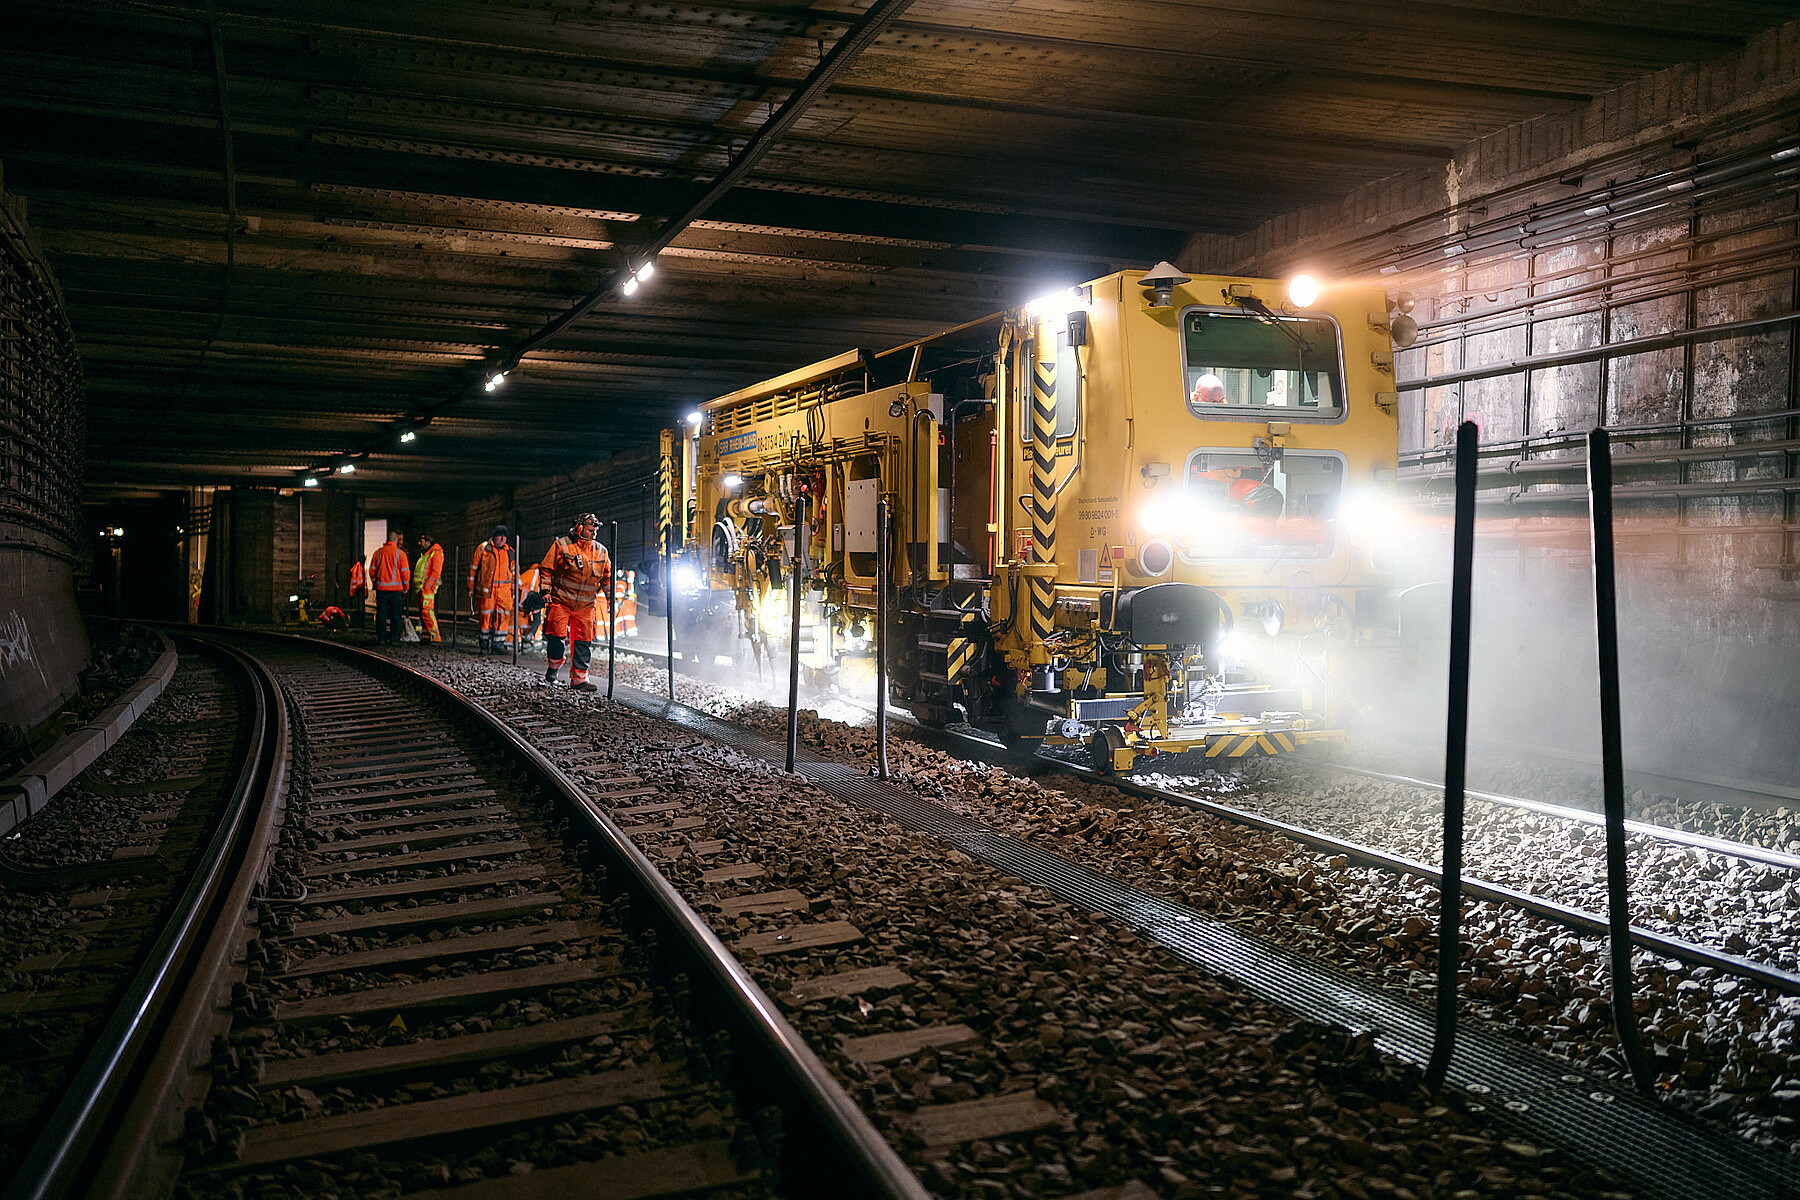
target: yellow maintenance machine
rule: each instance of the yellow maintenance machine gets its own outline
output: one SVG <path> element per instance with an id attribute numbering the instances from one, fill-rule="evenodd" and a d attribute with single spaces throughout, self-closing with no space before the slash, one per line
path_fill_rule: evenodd
<path id="1" fill-rule="evenodd" d="M 1392 625 L 1392 582 L 1381 571 L 1382 514 L 1393 498 L 1397 448 L 1393 359 L 1384 292 L 1370 286 L 1329 286 L 1312 295 L 1271 280 L 1187 276 L 1163 263 L 1149 272 L 1125 271 L 884 353 L 848 352 L 706 403 L 664 458 L 665 489 L 683 498 L 669 517 L 689 583 L 678 622 L 678 648 L 705 661 L 787 654 L 786 584 L 799 528 L 807 583 L 801 653 L 812 676 L 854 691 L 872 677 L 878 588 L 888 588 L 887 654 L 892 698 L 929 723 L 965 720 L 1012 738 L 1087 746 L 1097 768 L 1126 771 L 1147 755 L 1190 751 L 1214 759 L 1280 753 L 1340 736 L 1342 666 Z M 882 506 L 889 512 L 886 580 L 877 571 Z"/>

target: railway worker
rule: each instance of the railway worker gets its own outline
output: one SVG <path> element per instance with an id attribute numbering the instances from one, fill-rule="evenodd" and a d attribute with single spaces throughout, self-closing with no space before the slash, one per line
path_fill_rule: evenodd
<path id="1" fill-rule="evenodd" d="M 544 618 L 547 665 L 545 683 L 553 685 L 566 653 L 571 656 L 570 687 L 585 691 L 597 690 L 587 677 L 598 617 L 597 608 L 611 567 L 607 548 L 596 540 L 599 523 L 596 515 L 585 513 L 577 518 L 572 534 L 555 540 L 540 563 L 548 597 Z"/>
<path id="2" fill-rule="evenodd" d="M 397 645 L 404 616 L 405 598 L 411 582 L 410 561 L 401 546 L 403 535 L 399 530 L 390 530 L 385 544 L 377 549 L 371 559 L 369 573 L 373 580 L 376 596 L 376 644 Z"/>
<path id="3" fill-rule="evenodd" d="M 435 608 L 436 596 L 440 586 L 444 563 L 444 549 L 428 535 L 423 533 L 418 536 L 417 545 L 419 552 L 415 573 L 415 589 L 419 595 L 421 627 L 421 641 L 431 644 L 440 644 L 441 636 Z"/>
<path id="4" fill-rule="evenodd" d="M 542 569 L 538 563 L 531 563 L 521 572 L 519 586 L 519 613 L 522 624 L 520 635 L 521 649 L 528 645 L 541 645 L 541 629 L 546 598 L 542 594 Z"/>
<path id="5" fill-rule="evenodd" d="M 1224 382 L 1218 375 L 1208 372 L 1202 374 L 1197 378 L 1190 397 L 1190 404 L 1216 403 L 1221 404 L 1226 401 L 1226 390 Z"/>
<path id="6" fill-rule="evenodd" d="M 516 578 L 514 553 L 508 544 L 508 528 L 504 524 L 495 526 L 489 539 L 478 546 L 472 558 L 468 578 L 471 608 L 478 618 L 480 654 L 506 649 L 512 631 L 513 594 Z"/>
<path id="7" fill-rule="evenodd" d="M 617 618 L 616 630 L 619 636 L 634 638 L 638 636 L 636 621 L 637 601 L 635 571 L 623 570 L 616 573 L 614 577 L 615 599 Z"/>
<path id="8" fill-rule="evenodd" d="M 359 559 L 351 561 L 349 576 L 350 623 L 353 628 L 360 630 L 363 626 L 364 612 L 368 592 L 366 571 L 363 562 Z"/>

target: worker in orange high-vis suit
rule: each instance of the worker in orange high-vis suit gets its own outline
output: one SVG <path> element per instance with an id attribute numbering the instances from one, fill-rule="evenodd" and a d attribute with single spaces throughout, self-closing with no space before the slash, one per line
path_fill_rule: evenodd
<path id="1" fill-rule="evenodd" d="M 391 530 L 385 544 L 378 548 L 371 558 L 369 574 L 373 581 L 376 595 L 376 640 L 378 644 L 398 644 L 406 596 L 411 580 L 410 562 L 401 545 L 403 535 L 397 530 Z"/>
<path id="2" fill-rule="evenodd" d="M 518 591 L 519 598 L 518 607 L 520 626 L 519 636 L 522 649 L 528 644 L 541 642 L 541 630 L 544 614 L 545 598 L 542 593 L 544 573 L 539 563 L 531 563 L 520 573 Z"/>
<path id="3" fill-rule="evenodd" d="M 367 594 L 367 576 L 362 560 L 355 560 L 350 563 L 349 582 L 349 620 L 351 627 L 360 630 L 363 625 Z"/>
<path id="4" fill-rule="evenodd" d="M 547 665 L 545 683 L 553 685 L 566 653 L 572 656 L 569 685 L 576 690 L 593 691 L 597 687 L 587 680 L 592 647 L 598 621 L 597 602 L 605 590 L 611 567 L 608 549 L 597 541 L 598 519 L 592 514 L 581 514 L 571 534 L 555 540 L 540 564 L 548 596 L 544 621 Z"/>
<path id="5" fill-rule="evenodd" d="M 442 547 L 426 534 L 420 534 L 417 540 L 418 554 L 414 569 L 415 588 L 419 598 L 421 624 L 420 641 L 432 644 L 441 643 L 441 636 L 435 608 L 436 595 L 441 583 L 445 555 Z"/>
<path id="6" fill-rule="evenodd" d="M 618 636 L 633 638 L 638 636 L 636 621 L 637 602 L 635 588 L 635 572 L 630 570 L 615 571 L 614 588 L 617 618 L 616 628 Z"/>
<path id="7" fill-rule="evenodd" d="M 508 543 L 508 531 L 506 525 L 496 525 L 489 539 L 478 546 L 472 558 L 468 579 L 472 610 L 478 617 L 480 654 L 507 649 L 512 630 L 514 584 L 516 579 L 514 554 Z"/>

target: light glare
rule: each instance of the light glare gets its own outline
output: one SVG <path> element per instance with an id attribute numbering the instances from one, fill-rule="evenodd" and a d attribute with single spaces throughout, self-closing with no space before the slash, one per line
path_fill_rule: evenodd
<path id="1" fill-rule="evenodd" d="M 1308 274 L 1295 275 L 1290 282 L 1288 292 L 1290 301 L 1298 308 L 1311 308 L 1318 298 L 1320 287 L 1316 279 Z"/>
<path id="2" fill-rule="evenodd" d="M 307 476 L 303 482 L 303 487 L 314 488 L 319 487 L 319 482 L 316 476 Z"/>
<path id="3" fill-rule="evenodd" d="M 625 281 L 622 287 L 623 294 L 628 297 L 636 293 L 640 285 L 637 276 L 632 276 Z"/>

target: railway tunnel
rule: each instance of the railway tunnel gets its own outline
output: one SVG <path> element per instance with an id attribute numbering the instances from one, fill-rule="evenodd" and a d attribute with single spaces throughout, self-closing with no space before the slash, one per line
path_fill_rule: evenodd
<path id="1" fill-rule="evenodd" d="M 0 91 L 0 885 L 20 924 L 0 954 L 0 1175 L 18 1196 L 157 1187 L 204 1195 L 310 1193 L 350 1166 L 353 1193 L 538 1194 L 641 1178 L 645 1194 L 838 1194 L 1107 1196 L 1453 1194 L 1789 1194 L 1800 1111 L 1800 829 L 1800 583 L 1800 27 L 1787 4 L 1389 5 L 758 5 L 78 3 L 10 4 Z M 253 745 L 289 748 L 263 781 L 291 819 L 254 848 L 261 934 L 220 948 L 173 943 L 162 975 L 213 968 L 233 1011 L 183 1017 L 214 1082 L 200 1100 L 146 1049 L 96 1049 L 193 873 L 196 906 L 234 895 L 199 830 L 250 822 Z M 1423 1083 L 1442 981 L 1445 771 L 1468 772 L 1459 1051 Z M 1457 430 L 1474 425 L 1472 639 L 1466 762 L 1446 749 Z M 1620 679 L 1603 689 L 1597 655 L 1589 431 L 1609 434 Z M 524 567 L 581 550 L 584 513 L 607 552 L 590 639 Z M 1607 894 L 1602 701 L 1621 708 L 1628 899 Z M 1233 1079 L 1194 1051 L 1225 1026 L 1262 1028 L 1298 1056 Z M 75 1096 L 117 1115 L 163 1102 L 137 1147 L 97 1158 Z M 403 643 L 387 645 L 374 556 L 393 534 L 408 558 Z M 1628 908 L 1634 1001 L 1622 992 L 1611 904 Z M 660 1042 L 633 1009 L 685 1010 L 706 1012 Z M 777 1087 L 741 1092 L 720 1034 Z M 415 948 L 477 920 L 459 960 Z M 156 1000 L 138 1037 L 166 1035 L 179 1005 Z M 469 584 L 504 538 L 501 589 Z M 424 1125 L 375 1120 L 406 1091 Z M 1309 1135 L 1279 1113 L 1327 1113 Z"/>

